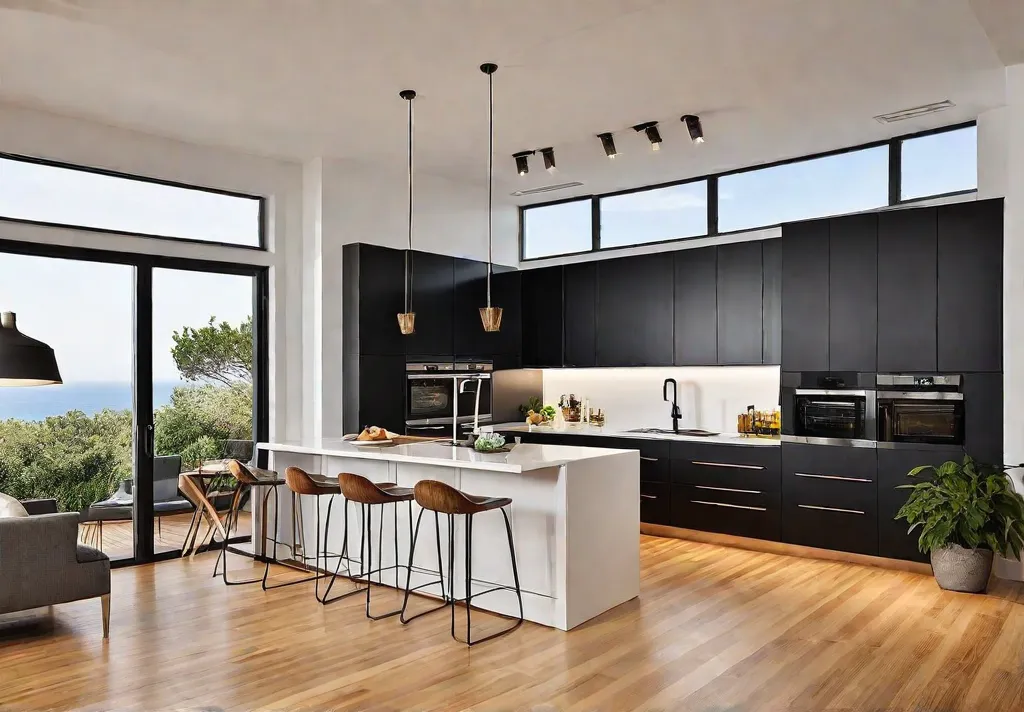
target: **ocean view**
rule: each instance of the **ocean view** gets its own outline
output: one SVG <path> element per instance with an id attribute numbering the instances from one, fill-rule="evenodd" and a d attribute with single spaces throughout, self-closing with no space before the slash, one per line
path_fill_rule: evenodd
<path id="1" fill-rule="evenodd" d="M 82 382 L 50 386 L 14 388 L 0 388 L 0 420 L 15 418 L 23 420 L 41 420 L 49 416 L 61 415 L 73 410 L 79 410 L 89 415 L 108 409 L 119 410 L 132 409 L 132 385 L 127 382 Z M 154 382 L 154 408 L 169 404 L 173 388 L 184 385 L 180 382 Z"/>

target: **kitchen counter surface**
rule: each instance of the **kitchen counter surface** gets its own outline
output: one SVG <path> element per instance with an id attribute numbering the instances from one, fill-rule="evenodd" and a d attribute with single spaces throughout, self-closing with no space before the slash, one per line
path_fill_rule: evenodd
<path id="1" fill-rule="evenodd" d="M 556 435 L 581 435 L 601 437 L 636 439 L 648 439 L 733 445 L 763 447 L 779 446 L 782 441 L 778 438 L 745 437 L 735 433 L 724 433 L 712 436 L 699 436 L 656 433 L 644 433 L 621 431 L 584 424 L 567 425 L 560 428 L 545 426 L 529 426 L 522 422 L 506 422 L 480 428 L 485 431 L 489 430 L 502 433 L 532 433 Z"/>
<path id="2" fill-rule="evenodd" d="M 377 460 L 513 473 L 519 473 L 564 465 L 573 462 L 598 458 L 608 455 L 628 451 L 603 448 L 535 444 L 524 443 L 516 446 L 509 453 L 481 453 L 469 448 L 429 442 L 390 446 L 358 446 L 339 438 L 325 438 L 319 442 L 311 444 L 294 441 L 260 443 L 256 446 L 262 450 L 322 456 Z"/>

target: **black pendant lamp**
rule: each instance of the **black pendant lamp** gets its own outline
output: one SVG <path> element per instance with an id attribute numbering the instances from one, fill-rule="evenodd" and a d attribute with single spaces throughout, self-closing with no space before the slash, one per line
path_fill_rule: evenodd
<path id="1" fill-rule="evenodd" d="M 502 307 L 493 307 L 491 301 L 492 261 L 492 211 L 493 189 L 493 139 L 494 135 L 493 120 L 493 75 L 498 69 L 497 65 L 492 63 L 485 63 L 480 66 L 480 70 L 488 76 L 489 102 L 489 133 L 488 156 L 488 200 L 487 213 L 488 227 L 487 231 L 488 245 L 487 277 L 486 288 L 486 306 L 479 309 L 480 315 L 484 330 L 488 332 L 499 332 L 502 318 Z"/>
<path id="2" fill-rule="evenodd" d="M 16 315 L 12 312 L 3 312 L 0 316 L 0 386 L 33 386 L 57 384 L 62 383 L 53 350 L 47 344 L 22 334 L 16 327 Z"/>
<path id="3" fill-rule="evenodd" d="M 415 313 L 412 309 L 411 294 L 412 262 L 413 203 L 413 127 L 414 123 L 413 100 L 417 93 L 413 90 L 402 90 L 399 95 L 408 104 L 408 244 L 405 254 L 404 312 L 397 314 L 397 318 L 401 333 L 408 336 L 415 332 Z"/>

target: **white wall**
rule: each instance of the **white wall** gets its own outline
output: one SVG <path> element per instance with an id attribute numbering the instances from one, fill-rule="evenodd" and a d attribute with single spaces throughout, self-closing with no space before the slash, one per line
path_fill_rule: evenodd
<path id="1" fill-rule="evenodd" d="M 780 369 L 776 366 L 752 366 L 748 367 L 704 367 L 545 369 L 543 373 L 543 397 L 546 404 L 557 404 L 561 395 L 573 394 L 580 400 L 589 399 L 591 407 L 604 409 L 607 429 L 619 431 L 643 427 L 671 427 L 670 404 L 663 401 L 663 383 L 666 378 L 675 378 L 678 384 L 678 401 L 682 415 L 680 427 L 699 428 L 728 433 L 736 433 L 737 417 L 750 403 L 760 410 L 769 410 L 779 405 Z"/>

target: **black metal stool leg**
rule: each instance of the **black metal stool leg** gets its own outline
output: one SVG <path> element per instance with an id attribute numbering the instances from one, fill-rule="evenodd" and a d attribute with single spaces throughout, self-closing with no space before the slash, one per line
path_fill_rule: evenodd
<path id="1" fill-rule="evenodd" d="M 342 564 L 346 562 L 346 570 L 349 574 L 351 564 L 348 554 L 348 500 L 344 500 L 344 513 L 343 542 L 342 551 L 338 558 L 338 562 L 327 587 L 322 597 L 319 594 L 319 583 L 316 584 L 316 598 L 323 605 L 335 602 L 356 594 L 360 593 L 364 590 L 358 587 L 331 598 L 329 596 L 334 584 L 339 577 Z M 325 542 L 324 563 L 324 576 L 326 577 L 328 555 Z M 332 499 L 328 509 L 328 528 L 330 518 L 334 495 L 331 495 Z M 325 529 L 325 536 L 329 529 Z"/>
<path id="2" fill-rule="evenodd" d="M 425 583 L 415 587 L 411 587 L 411 573 L 413 569 L 414 557 L 422 518 L 425 510 L 421 508 L 413 531 L 407 573 L 407 582 L 403 605 L 400 611 L 400 619 L 403 624 L 407 624 L 419 617 L 442 610 L 448 605 L 448 597 L 444 581 L 444 562 L 440 554 L 439 520 L 435 511 L 435 528 L 438 538 L 437 543 L 439 580 Z M 410 592 L 436 584 L 440 586 L 442 603 L 438 606 L 426 610 L 407 617 L 406 612 Z"/>
<path id="3" fill-rule="evenodd" d="M 514 624 L 505 629 L 473 641 L 467 633 L 467 645 L 471 646 L 481 643 L 509 634 L 521 626 L 524 620 L 523 604 L 514 548 L 514 542 L 509 518 L 504 508 L 501 509 L 505 524 L 509 546 L 509 550 L 516 593 L 519 605 L 519 615 Z M 469 601 L 467 592 L 467 631 L 469 631 Z M 502 586 L 489 590 L 509 590 L 508 587 Z M 467 562 L 467 579 L 469 574 L 469 566 Z"/>

